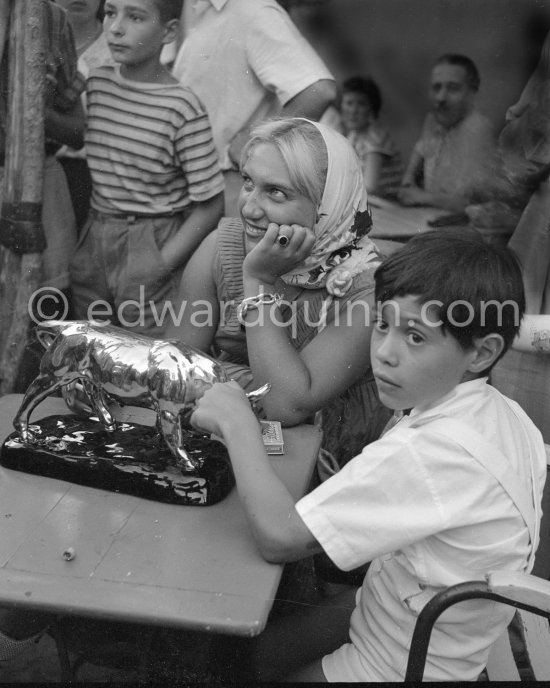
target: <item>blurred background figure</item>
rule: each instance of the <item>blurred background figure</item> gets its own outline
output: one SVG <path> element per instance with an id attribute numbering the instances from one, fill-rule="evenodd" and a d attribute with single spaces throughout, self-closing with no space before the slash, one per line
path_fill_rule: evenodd
<path id="1" fill-rule="evenodd" d="M 46 138 L 42 219 L 47 245 L 43 255 L 43 286 L 64 290 L 69 287 L 69 274 L 68 265 L 76 240 L 75 220 L 65 175 L 56 158 L 56 154 L 63 144 L 82 147 L 85 122 L 80 97 L 85 87 L 83 78 L 78 72 L 73 33 L 64 11 L 49 0 L 44 0 L 41 4 L 43 24 L 46 36 L 46 53 L 45 57 L 47 78 L 44 124 Z M 6 120 L 10 95 L 8 91 L 8 51 L 5 50 L 0 70 L 0 189 L 3 184 Z"/>
<path id="2" fill-rule="evenodd" d="M 550 234 L 549 229 L 550 205 L 550 32 L 544 43 L 539 62 L 516 103 L 509 108 L 506 114 L 508 123 L 501 134 L 501 140 L 507 173 L 515 185 L 525 189 L 531 187 L 532 195 L 508 244 L 516 253 L 522 265 L 526 299 L 526 314 L 550 314 Z M 540 429 L 546 442 L 550 443 L 550 357 L 546 343 L 550 336 L 548 328 L 535 326 L 531 328 L 532 351 L 511 351 L 505 360 L 498 363 L 492 374 L 492 382 L 501 392 L 517 401 Z"/>
<path id="3" fill-rule="evenodd" d="M 425 119 L 421 135 L 415 146 L 408 164 L 399 193 L 399 201 L 405 205 L 427 205 L 440 207 L 452 211 L 461 211 L 471 203 L 488 199 L 494 194 L 494 180 L 498 162 L 495 131 L 489 119 L 476 109 L 476 98 L 480 84 L 479 72 L 471 59 L 461 54 L 444 54 L 436 60 L 431 73 L 429 92 L 431 109 Z"/>
<path id="4" fill-rule="evenodd" d="M 355 149 L 360 161 L 367 193 L 389 198 L 395 198 L 403 175 L 403 167 L 401 155 L 387 129 L 378 119 L 382 103 L 380 89 L 372 79 L 359 76 L 354 76 L 343 82 L 340 111 L 343 132 Z"/>
<path id="5" fill-rule="evenodd" d="M 305 117 L 316 121 L 336 98 L 336 86 L 332 76 L 321 59 L 298 30 L 284 9 L 274 0 L 200 0 L 183 4 L 184 40 L 175 60 L 173 74 L 196 93 L 208 112 L 225 182 L 225 216 L 237 216 L 237 200 L 242 181 L 239 171 L 240 154 L 253 126 L 264 119 L 280 115 Z"/>
<path id="6" fill-rule="evenodd" d="M 113 62 L 103 29 L 103 8 L 106 0 L 56 0 L 58 4 L 65 10 L 73 31 L 78 59 L 78 70 L 86 79 L 89 75 L 90 71 L 103 64 Z M 57 156 L 64 169 L 66 174 L 77 224 L 78 232 L 82 228 L 85 222 L 90 208 L 91 186 L 91 179 L 88 167 L 84 148 L 77 151 L 65 145 L 59 152 Z M 85 94 L 82 95 L 84 106 L 85 104 Z"/>
<path id="7" fill-rule="evenodd" d="M 56 0 L 57 4 L 65 10 L 73 31 L 78 59 L 78 69 L 86 78 L 92 69 L 112 60 L 105 35 L 103 31 L 103 8 L 106 0 Z"/>

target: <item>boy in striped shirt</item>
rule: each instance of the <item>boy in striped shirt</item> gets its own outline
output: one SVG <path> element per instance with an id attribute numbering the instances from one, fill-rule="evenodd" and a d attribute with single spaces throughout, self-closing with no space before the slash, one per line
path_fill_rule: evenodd
<path id="1" fill-rule="evenodd" d="M 84 228 L 71 267 L 73 301 L 76 317 L 111 322 L 145 334 L 161 336 L 167 324 L 167 302 L 175 295 L 182 269 L 197 246 L 216 225 L 223 211 L 223 178 L 219 169 L 208 117 L 201 103 L 193 92 L 181 85 L 160 62 L 162 47 L 175 39 L 183 0 L 107 0 L 105 7 L 104 31 L 116 65 L 104 65 L 90 74 L 87 91 L 88 119 L 86 150 L 93 183 L 90 217 Z"/>

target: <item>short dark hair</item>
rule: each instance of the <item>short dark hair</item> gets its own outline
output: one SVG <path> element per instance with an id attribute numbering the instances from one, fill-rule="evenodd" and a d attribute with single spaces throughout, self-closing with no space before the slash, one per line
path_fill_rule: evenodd
<path id="1" fill-rule="evenodd" d="M 100 0 L 96 14 L 96 18 L 100 21 L 103 21 L 104 15 L 104 7 L 106 0 Z"/>
<path id="2" fill-rule="evenodd" d="M 174 19 L 180 19 L 183 6 L 183 0 L 153 0 L 159 12 L 162 23 L 165 23 Z"/>
<path id="3" fill-rule="evenodd" d="M 375 273 L 375 294 L 377 303 L 383 303 L 396 297 L 417 296 L 422 303 L 433 302 L 438 308 L 443 331 L 452 335 L 464 350 L 471 348 L 476 338 L 495 333 L 503 337 L 505 346 L 501 355 L 509 348 L 518 332 L 525 308 L 525 300 L 521 269 L 515 254 L 508 248 L 487 243 L 477 230 L 465 228 L 460 231 L 441 229 L 414 236 L 404 247 L 383 261 Z"/>
<path id="4" fill-rule="evenodd" d="M 343 94 L 352 92 L 364 95 L 368 101 L 375 117 L 378 117 L 382 104 L 382 99 L 380 90 L 376 83 L 373 79 L 360 76 L 355 76 L 349 78 L 342 83 L 342 92 Z"/>
<path id="5" fill-rule="evenodd" d="M 434 67 L 441 64 L 448 64 L 462 67 L 466 74 L 468 86 L 472 91 L 477 92 L 479 89 L 481 81 L 478 69 L 472 59 L 464 55 L 455 53 L 448 53 L 440 56 L 434 63 Z"/>

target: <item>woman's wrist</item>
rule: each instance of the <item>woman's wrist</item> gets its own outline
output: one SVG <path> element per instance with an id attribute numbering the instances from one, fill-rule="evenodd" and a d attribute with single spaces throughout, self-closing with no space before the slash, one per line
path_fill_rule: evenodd
<path id="1" fill-rule="evenodd" d="M 279 306 L 283 299 L 283 295 L 272 292 L 263 292 L 249 297 L 245 297 L 237 307 L 237 318 L 240 323 L 244 324 L 246 316 L 251 310 L 258 310 L 264 306 L 273 307 Z"/>
<path id="2" fill-rule="evenodd" d="M 273 277 L 267 276 L 257 277 L 246 274 L 243 269 L 243 280 L 244 296 L 254 296 L 261 293 L 270 292 L 275 292 L 275 285 L 278 280 L 278 278 L 274 276 Z"/>

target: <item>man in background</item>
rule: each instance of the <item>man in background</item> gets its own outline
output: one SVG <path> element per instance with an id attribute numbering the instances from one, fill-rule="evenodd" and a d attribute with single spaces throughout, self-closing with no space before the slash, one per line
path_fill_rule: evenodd
<path id="1" fill-rule="evenodd" d="M 187 0 L 183 10 L 184 40 L 174 62 L 173 74 L 196 93 L 208 112 L 225 182 L 225 216 L 237 216 L 236 202 L 242 182 L 239 171 L 240 153 L 253 125 L 264 119 L 276 116 L 302 116 L 317 121 L 336 97 L 336 86 L 332 76 L 320 58 L 298 30 L 284 9 L 274 0 Z"/>
<path id="2" fill-rule="evenodd" d="M 403 205 L 411 206 L 418 205 L 436 206 L 455 212 L 461 212 L 468 204 L 485 200 L 491 196 L 499 168 L 497 162 L 496 136 L 491 122 L 476 109 L 476 98 L 480 84 L 480 77 L 476 66 L 470 58 L 459 54 L 445 54 L 437 59 L 432 70 L 429 95 L 431 110 L 425 119 L 421 135 L 414 148 L 397 197 Z"/>

